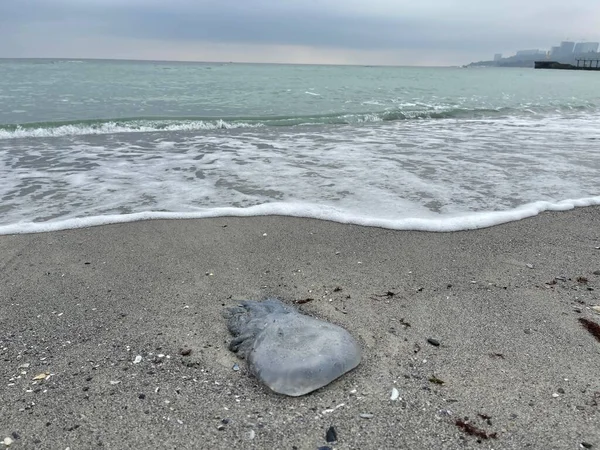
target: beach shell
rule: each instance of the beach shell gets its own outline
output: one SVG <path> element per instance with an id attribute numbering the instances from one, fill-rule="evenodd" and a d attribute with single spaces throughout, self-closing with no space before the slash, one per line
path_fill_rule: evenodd
<path id="1" fill-rule="evenodd" d="M 242 301 L 238 306 L 227 309 L 224 314 L 228 328 L 234 337 L 228 348 L 247 360 L 248 368 L 258 379 L 276 393 L 292 396 L 301 396 L 324 386 L 357 366 L 361 359 L 361 351 L 359 345 L 347 331 L 340 327 L 305 315 L 275 299 L 269 299 L 261 302 L 253 301 Z"/>
<path id="2" fill-rule="evenodd" d="M 33 380 L 38 381 L 48 379 L 50 374 L 47 372 L 44 373 L 41 373 L 33 377 Z"/>

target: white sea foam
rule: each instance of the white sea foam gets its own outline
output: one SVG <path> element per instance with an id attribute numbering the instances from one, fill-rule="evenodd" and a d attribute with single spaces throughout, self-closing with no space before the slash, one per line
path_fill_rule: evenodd
<path id="1" fill-rule="evenodd" d="M 158 149 L 165 150 L 170 149 L 175 147 L 176 143 L 177 142 L 167 141 L 161 141 L 157 143 L 156 148 Z"/>
<path id="2" fill-rule="evenodd" d="M 539 119 L 509 118 L 493 120 L 429 120 L 332 127 L 210 130 L 203 132 L 150 133 L 140 136 L 84 136 L 0 142 L 0 234 L 36 232 L 156 218 L 183 218 L 272 214 L 315 218 L 384 228 L 447 231 L 485 227 L 538 214 L 545 210 L 560 210 L 600 204 L 600 155 L 590 150 L 590 142 L 600 141 L 596 118 L 582 115 L 565 120 L 562 116 Z"/>
<path id="3" fill-rule="evenodd" d="M 245 208 L 226 207 L 194 212 L 154 212 L 150 211 L 128 214 L 97 216 L 70 219 L 39 223 L 29 222 L 0 226 L 0 235 L 35 233 L 74 229 L 111 224 L 126 223 L 156 219 L 194 219 L 224 217 L 282 216 L 317 219 L 341 223 L 398 230 L 409 230 L 439 232 L 447 232 L 485 228 L 534 216 L 545 211 L 567 211 L 576 207 L 595 206 L 600 205 L 600 196 L 589 198 L 564 200 L 556 203 L 542 201 L 529 204 L 507 211 L 478 212 L 454 217 L 390 219 L 370 218 L 317 205 L 278 203 L 263 204 Z"/>
<path id="4" fill-rule="evenodd" d="M 0 129 L 0 140 L 5 139 L 12 139 L 34 137 L 52 137 L 98 135 L 103 135 L 119 133 L 139 133 L 159 131 L 192 131 L 222 129 L 251 128 L 255 128 L 263 126 L 261 123 L 230 122 L 219 119 L 214 121 L 196 121 L 154 122 L 150 121 L 130 122 L 109 122 L 92 125 L 82 124 L 70 124 L 57 126 L 33 128 L 25 127 L 18 127 L 14 130 Z"/>

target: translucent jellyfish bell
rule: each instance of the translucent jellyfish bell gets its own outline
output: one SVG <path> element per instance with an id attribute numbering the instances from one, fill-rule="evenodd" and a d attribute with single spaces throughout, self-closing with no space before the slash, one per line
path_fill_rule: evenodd
<path id="1" fill-rule="evenodd" d="M 324 386 L 357 366 L 361 359 L 361 350 L 357 343 L 349 333 L 341 327 L 304 315 L 275 299 L 269 299 L 261 302 L 253 301 L 245 301 L 236 307 L 228 308 L 224 314 L 227 320 L 227 327 L 234 337 L 228 348 L 247 360 L 249 370 L 263 383 L 275 392 L 291 396 L 301 396 Z"/>

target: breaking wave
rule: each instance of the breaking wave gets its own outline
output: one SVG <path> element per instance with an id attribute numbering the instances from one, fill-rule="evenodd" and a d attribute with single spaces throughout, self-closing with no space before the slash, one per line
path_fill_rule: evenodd
<path id="1" fill-rule="evenodd" d="M 282 126 L 347 125 L 357 124 L 411 120 L 463 119 L 461 120 L 527 116 L 531 117 L 570 113 L 598 113 L 597 108 L 590 105 L 555 107 L 538 107 L 524 106 L 520 108 L 475 109 L 453 108 L 431 105 L 413 105 L 413 107 L 374 112 L 352 113 L 336 113 L 316 115 L 210 118 L 137 118 L 86 120 L 64 122 L 43 122 L 22 124 L 0 125 L 0 139 L 8 139 L 73 136 L 126 133 L 135 133 L 169 131 L 201 131 L 223 129 L 250 128 Z"/>

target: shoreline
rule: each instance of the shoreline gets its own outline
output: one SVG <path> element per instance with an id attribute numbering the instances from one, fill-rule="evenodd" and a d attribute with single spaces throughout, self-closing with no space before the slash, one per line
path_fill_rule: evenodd
<path id="1" fill-rule="evenodd" d="M 448 232 L 402 231 L 302 218 L 268 216 L 142 221 L 42 233 L 0 236 L 0 347 L 2 392 L 0 438 L 13 436 L 13 448 L 146 448 L 149 444 L 172 448 L 338 448 L 496 448 L 578 448 L 582 443 L 600 446 L 597 423 L 600 416 L 600 344 L 577 320 L 583 318 L 600 323 L 592 307 L 600 304 L 600 206 L 590 206 L 562 212 L 544 212 L 529 218 L 477 230 Z M 263 298 L 276 295 L 290 305 L 293 300 L 314 299 L 296 307 L 306 313 L 345 327 L 360 343 L 364 359 L 356 369 L 314 393 L 296 399 L 275 395 L 256 382 L 242 361 L 226 349 L 230 338 L 220 311 L 239 300 Z M 325 437 L 330 425 L 336 429 L 338 444 L 327 444 Z M 487 437 L 469 435 L 457 421 L 473 426 Z M 389 400 L 393 387 L 399 391 L 399 400 Z M 47 372 L 51 377 L 40 381 L 32 378 Z"/>
<path id="2" fill-rule="evenodd" d="M 545 212 L 563 212 L 578 208 L 600 206 L 600 196 L 566 199 L 555 202 L 537 201 L 504 211 L 487 211 L 465 212 L 458 216 L 453 214 L 441 215 L 437 217 L 410 217 L 399 219 L 391 219 L 362 217 L 345 212 L 341 212 L 331 207 L 325 210 L 319 206 L 312 204 L 265 203 L 245 208 L 231 207 L 221 207 L 201 212 L 169 212 L 149 211 L 124 214 L 103 215 L 46 222 L 24 222 L 4 225 L 0 225 L 0 236 L 65 231 L 101 226 L 131 223 L 150 220 L 199 220 L 224 218 L 271 217 L 325 221 L 345 225 L 371 227 L 397 231 L 418 231 L 442 233 L 477 230 L 513 222 L 536 216 Z"/>

